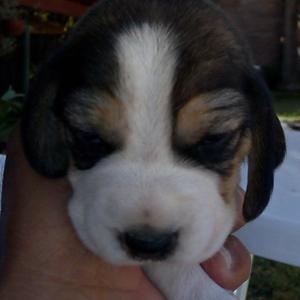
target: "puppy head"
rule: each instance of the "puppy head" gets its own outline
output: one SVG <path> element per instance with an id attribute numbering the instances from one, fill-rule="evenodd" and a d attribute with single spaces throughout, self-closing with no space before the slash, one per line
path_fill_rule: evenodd
<path id="1" fill-rule="evenodd" d="M 267 89 L 253 69 L 244 47 L 220 11 L 206 1 L 159 1 L 112 0 L 100 2 L 79 24 L 64 46 L 41 71 L 27 98 L 22 127 L 25 153 L 34 168 L 45 176 L 56 177 L 67 175 L 75 191 L 69 204 L 69 215 L 82 242 L 97 255 L 117 264 L 136 264 L 159 260 L 178 262 L 198 262 L 206 259 L 217 251 L 232 228 L 236 216 L 234 199 L 239 177 L 239 167 L 242 160 L 249 155 L 249 179 L 243 215 L 248 219 L 254 219 L 268 203 L 273 183 L 273 172 L 284 156 L 284 140 L 281 127 L 272 109 Z"/>

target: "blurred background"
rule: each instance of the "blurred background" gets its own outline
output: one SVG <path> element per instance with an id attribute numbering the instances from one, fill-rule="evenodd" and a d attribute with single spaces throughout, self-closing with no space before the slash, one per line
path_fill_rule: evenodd
<path id="1" fill-rule="evenodd" d="M 60 45 L 67 33 L 74 25 L 80 16 L 97 0 L 0 0 L 0 153 L 5 153 L 5 147 L 8 135 L 20 117 L 22 110 L 24 96 L 27 92 L 30 81 L 34 76 L 39 65 Z M 214 0 L 230 15 L 252 50 L 255 64 L 265 78 L 273 93 L 276 111 L 282 121 L 294 130 L 300 130 L 300 1 L 296 0 Z M 300 300 L 300 269 L 260 258 L 255 257 L 247 300 Z"/>

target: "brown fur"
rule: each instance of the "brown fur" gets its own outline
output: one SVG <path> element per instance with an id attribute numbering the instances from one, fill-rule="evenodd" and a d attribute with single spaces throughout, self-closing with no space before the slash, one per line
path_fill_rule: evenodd
<path id="1" fill-rule="evenodd" d="M 205 93 L 192 98 L 180 109 L 177 116 L 176 129 L 176 140 L 181 144 L 185 144 L 189 145 L 197 143 L 205 134 L 216 134 L 234 130 L 237 129 L 244 119 L 245 111 L 245 105 L 241 95 L 238 94 L 229 90 L 222 90 L 212 93 Z"/>
<path id="2" fill-rule="evenodd" d="M 176 128 L 176 141 L 177 141 L 183 144 L 193 144 L 197 142 L 205 133 L 208 129 L 211 123 L 210 116 L 208 113 L 209 109 L 208 104 L 204 101 L 200 101 L 199 96 L 192 99 L 179 111 L 177 119 Z"/>
<path id="3" fill-rule="evenodd" d="M 92 124 L 99 132 L 100 136 L 104 138 L 105 140 L 114 144 L 119 144 L 124 141 L 127 134 L 128 128 L 125 113 L 124 104 L 119 100 L 107 94 L 100 96 L 103 100 L 95 103 L 89 108 L 87 113 L 89 120 Z"/>
<path id="4" fill-rule="evenodd" d="M 237 190 L 240 178 L 239 173 L 240 167 L 242 162 L 249 153 L 251 146 L 251 140 L 250 133 L 249 130 L 241 140 L 237 151 L 234 158 L 231 163 L 231 167 L 229 172 L 225 175 L 221 177 L 220 187 L 220 191 L 222 196 L 224 200 L 228 203 L 234 204 L 235 196 L 235 194 Z"/>

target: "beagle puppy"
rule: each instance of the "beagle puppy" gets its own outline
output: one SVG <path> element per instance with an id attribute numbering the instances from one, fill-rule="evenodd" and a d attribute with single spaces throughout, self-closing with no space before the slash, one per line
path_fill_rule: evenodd
<path id="1" fill-rule="evenodd" d="M 82 243 L 92 252 L 108 262 L 119 265 L 140 265 L 168 300 L 234 300 L 232 295 L 215 284 L 200 267 L 199 263 L 209 258 L 219 250 L 232 229 L 236 216 L 235 195 L 239 181 L 239 170 L 241 162 L 248 157 L 249 166 L 248 183 L 243 212 L 246 219 L 251 220 L 258 216 L 267 205 L 272 190 L 274 169 L 283 161 L 285 150 L 283 131 L 271 105 L 271 97 L 264 82 L 255 70 L 246 46 L 222 11 L 209 0 L 103 0 L 90 10 L 80 21 L 63 45 L 41 69 L 28 95 L 22 121 L 22 137 L 25 152 L 30 163 L 41 174 L 50 178 L 67 176 L 73 186 L 73 195 L 68 205 L 70 219 Z"/>

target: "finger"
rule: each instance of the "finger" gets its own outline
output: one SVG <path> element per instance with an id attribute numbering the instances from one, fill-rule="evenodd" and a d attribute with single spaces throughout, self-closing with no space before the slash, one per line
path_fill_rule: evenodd
<path id="1" fill-rule="evenodd" d="M 212 279 L 218 284 L 224 288 L 230 290 L 234 290 L 240 286 L 243 282 L 247 280 L 250 274 L 251 270 L 251 259 L 250 255 L 248 251 L 245 247 L 237 238 L 233 236 L 229 236 L 222 249 L 215 255 L 213 257 L 202 264 L 203 268 Z"/>
<path id="2" fill-rule="evenodd" d="M 138 299 L 137 300 L 141 299 L 146 300 L 166 300 L 163 296 L 152 284 L 149 280 L 145 277 L 140 283 L 135 293 L 135 295 L 134 299 Z M 132 299 L 134 298 L 130 298 L 128 299 Z"/>

